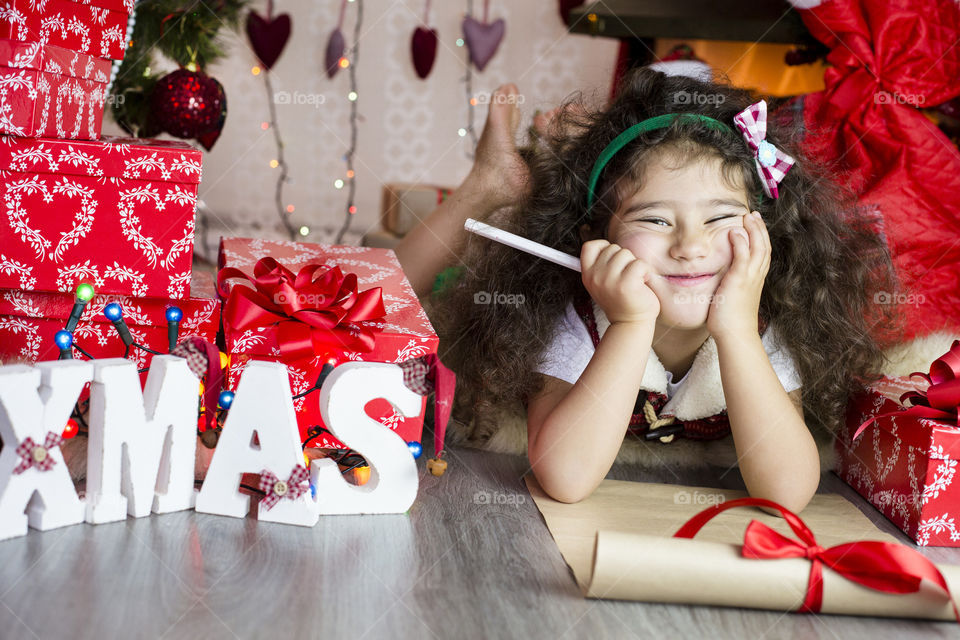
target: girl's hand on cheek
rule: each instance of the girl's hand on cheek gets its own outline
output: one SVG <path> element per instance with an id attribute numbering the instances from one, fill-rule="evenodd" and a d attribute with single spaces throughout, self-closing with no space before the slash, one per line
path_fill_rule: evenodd
<path id="1" fill-rule="evenodd" d="M 590 296 L 603 310 L 610 322 L 654 322 L 660 313 L 659 299 L 647 283 L 652 274 L 649 266 L 628 250 L 605 240 L 593 240 L 584 244 L 581 251 L 582 280 Z"/>
<path id="2" fill-rule="evenodd" d="M 714 337 L 726 335 L 747 335 L 758 331 L 758 310 L 764 282 L 770 265 L 771 247 L 768 233 L 760 215 L 756 211 L 743 217 L 744 227 L 732 229 L 728 232 L 732 246 L 733 258 L 730 266 L 713 297 L 707 320 L 707 328 Z"/>

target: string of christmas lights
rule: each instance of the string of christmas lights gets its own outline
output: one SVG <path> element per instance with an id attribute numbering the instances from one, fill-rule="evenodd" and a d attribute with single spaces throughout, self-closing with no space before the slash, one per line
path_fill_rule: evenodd
<path id="1" fill-rule="evenodd" d="M 273 89 L 270 70 L 266 70 L 263 74 L 270 114 L 270 121 L 261 123 L 261 128 L 272 130 L 276 146 L 276 158 L 271 160 L 270 164 L 271 168 L 279 168 L 280 172 L 276 183 L 274 200 L 281 223 L 291 240 L 295 240 L 298 233 L 305 236 L 310 230 L 305 227 L 295 228 L 291 220 L 291 215 L 295 210 L 293 203 L 283 206 L 283 185 L 289 181 L 288 173 L 288 166 L 284 156 L 284 144 L 279 128 L 275 102 L 276 98 Z"/>
<path id="2" fill-rule="evenodd" d="M 472 83 L 472 63 L 468 52 L 466 59 L 466 65 L 465 74 L 463 80 L 465 88 L 467 107 L 467 126 L 458 130 L 458 136 L 463 137 L 469 135 L 471 142 L 470 147 L 465 149 L 465 154 L 468 159 L 473 161 L 475 157 L 475 150 L 478 143 L 478 139 L 475 127 L 475 109 L 477 101 L 473 94 Z M 473 12 L 473 0 L 467 0 L 466 16 L 471 16 Z M 456 39 L 456 47 L 465 47 L 465 41 L 463 37 Z"/>
<path id="3" fill-rule="evenodd" d="M 346 174 L 348 190 L 344 222 L 335 239 L 335 244 L 342 244 L 343 239 L 349 228 L 353 217 L 357 210 L 354 200 L 356 190 L 353 160 L 356 151 L 358 131 L 358 100 L 356 70 L 359 58 L 359 41 L 363 17 L 363 0 L 346 0 L 357 5 L 357 14 L 353 34 L 353 42 L 349 52 L 349 57 L 341 57 L 340 66 L 348 69 L 350 90 L 347 95 L 350 106 L 350 145 L 343 157 L 346 165 Z M 337 184 L 341 184 L 336 188 L 341 189 L 344 181 L 338 179 Z"/>
<path id="4" fill-rule="evenodd" d="M 96 359 L 76 343 L 74 333 L 87 305 L 95 296 L 94 286 L 81 282 L 75 293 L 75 302 L 64 328 L 55 334 L 54 341 L 60 351 L 59 360 L 74 360 L 74 349 L 89 360 Z M 154 355 L 161 355 L 161 353 L 135 341 L 124 319 L 122 306 L 114 301 L 104 305 L 103 314 L 110 321 L 125 347 L 124 358 L 129 357 L 131 348 L 137 348 Z M 350 475 L 362 485 L 369 476 L 369 467 L 361 455 L 350 449 L 323 450 L 325 455 L 334 459 L 340 467 L 343 475 Z M 216 428 L 201 430 L 200 425 L 204 423 L 203 406 L 198 422 L 198 435 L 207 448 L 215 447 L 227 413 L 235 397 L 235 392 L 225 389 L 218 394 Z M 177 345 L 179 336 L 179 324 L 183 317 L 182 309 L 171 304 L 165 311 L 168 332 L 168 352 L 172 352 Z M 86 431 L 87 427 L 83 409 L 78 401 L 61 434 L 66 440 Z M 336 366 L 333 359 L 324 364 L 313 386 L 301 393 L 293 395 L 292 399 L 302 398 L 321 389 L 326 379 Z M 322 435 L 335 435 L 322 425 L 314 425 L 308 430 L 307 437 L 301 444 L 305 451 L 312 440 Z M 418 442 L 408 442 L 408 447 L 415 460 L 422 454 L 422 445 Z M 204 390 L 202 380 L 199 394 L 202 398 Z M 224 354 L 221 353 L 221 369 L 224 365 Z M 137 371 L 143 373 L 150 371 L 147 367 Z"/>

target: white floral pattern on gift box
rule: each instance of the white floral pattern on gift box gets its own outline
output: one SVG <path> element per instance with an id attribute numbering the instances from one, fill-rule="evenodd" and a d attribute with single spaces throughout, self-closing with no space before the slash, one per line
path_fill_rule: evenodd
<path id="1" fill-rule="evenodd" d="M 0 133 L 31 137 L 96 140 L 100 135 L 110 64 L 101 58 L 38 42 L 18 42 L 0 38 Z"/>
<path id="2" fill-rule="evenodd" d="M 960 511 L 960 497 L 954 482 L 957 469 L 957 453 L 960 449 L 960 430 L 940 422 L 897 415 L 882 418 L 879 425 L 873 424 L 852 444 L 852 435 L 859 425 L 875 415 L 889 413 L 899 406 L 895 400 L 902 393 L 913 389 L 917 386 L 905 379 L 885 379 L 876 385 L 883 393 L 870 390 L 870 395 L 855 398 L 852 407 L 861 409 L 849 411 L 847 421 L 837 436 L 837 474 L 921 546 L 960 546 L 960 525 L 956 522 Z"/>
<path id="3" fill-rule="evenodd" d="M 0 225 L 0 246 L 5 247 L 0 263 L 0 288 L 16 287 L 70 292 L 80 281 L 91 282 L 100 292 L 180 299 L 187 295 L 194 239 L 197 184 L 201 176 L 200 152 L 183 143 L 108 137 L 95 142 L 24 139 L 2 136 L 0 140 L 0 185 L 7 223 Z M 54 206 L 63 213 L 53 218 L 43 214 Z"/>
<path id="4" fill-rule="evenodd" d="M 21 41 L 37 41 L 104 58 L 121 59 L 124 53 L 126 28 L 129 10 L 112 10 L 69 0 L 7 0 L 4 7 L 0 8 L 0 35 Z"/>

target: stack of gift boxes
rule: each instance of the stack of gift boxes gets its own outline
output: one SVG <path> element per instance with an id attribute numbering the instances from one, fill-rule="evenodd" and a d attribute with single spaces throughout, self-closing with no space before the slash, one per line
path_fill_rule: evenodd
<path id="1" fill-rule="evenodd" d="M 192 263 L 198 185 L 201 177 L 201 152 L 182 142 L 100 136 L 111 63 L 124 55 L 127 22 L 134 0 L 11 0 L 0 14 L 0 193 L 4 206 L 0 228 L 0 363 L 54 360 L 67 353 L 81 358 L 131 357 L 141 369 L 149 366 L 151 351 L 126 346 L 115 323 L 117 307 L 134 343 L 163 354 L 170 350 L 170 324 L 176 322 L 179 340 L 193 335 L 215 343 L 221 323 L 221 305 L 236 282 L 225 282 L 219 298 L 212 274 L 194 273 Z M 242 330 L 224 321 L 221 364 L 226 366 L 227 389 L 235 389 L 246 362 L 259 359 L 285 362 L 303 437 L 315 432 L 311 446 L 337 448 L 344 446 L 327 431 L 320 431 L 319 393 L 312 393 L 325 364 L 361 360 L 408 364 L 436 354 L 438 339 L 391 251 L 224 238 L 220 253 L 221 267 L 236 267 L 252 275 L 257 259 L 272 256 L 296 272 L 308 262 L 341 267 L 363 289 L 380 289 L 385 313 L 364 324 L 375 338 L 370 348 L 321 349 L 307 357 L 287 358 L 279 347 L 277 322 Z M 406 419 L 385 401 L 368 405 L 365 412 L 419 448 L 424 415 Z M 57 343 L 69 325 L 73 345 Z"/>
<path id="2" fill-rule="evenodd" d="M 127 349 L 104 310 L 109 303 L 117 302 L 134 342 L 160 352 L 168 351 L 168 316 L 179 318 L 179 336 L 196 335 L 213 341 L 219 324 L 219 306 L 212 277 L 192 279 L 192 258 L 197 190 L 201 175 L 201 153 L 190 145 L 177 142 L 100 136 L 112 63 L 124 57 L 128 20 L 134 0 L 9 0 L 0 15 L 0 191 L 3 203 L 0 225 L 0 359 L 5 362 L 57 359 L 61 351 L 53 336 L 65 327 L 78 299 L 86 304 L 72 333 L 75 345 L 95 358 L 123 356 Z M 149 352 L 135 348 L 130 354 L 142 367 L 148 362 Z"/>

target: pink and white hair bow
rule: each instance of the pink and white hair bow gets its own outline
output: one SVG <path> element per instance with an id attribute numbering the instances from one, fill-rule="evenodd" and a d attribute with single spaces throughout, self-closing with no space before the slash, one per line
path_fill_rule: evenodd
<path id="1" fill-rule="evenodd" d="M 778 184 L 794 164 L 795 160 L 766 140 L 767 116 L 767 106 L 765 101 L 761 100 L 737 114 L 733 119 L 735 124 L 742 134 L 747 144 L 755 155 L 755 162 L 765 194 L 769 197 L 776 199 L 778 195 Z"/>
<path id="2" fill-rule="evenodd" d="M 260 489 L 265 495 L 261 502 L 267 510 L 272 509 L 283 497 L 294 501 L 308 490 L 308 484 L 309 474 L 306 467 L 298 465 L 294 467 L 286 481 L 281 480 L 269 470 L 263 470 L 260 475 Z"/>
<path id="3" fill-rule="evenodd" d="M 40 471 L 48 471 L 53 468 L 56 462 L 50 454 L 50 449 L 60 446 L 63 441 L 62 435 L 52 432 L 47 432 L 43 446 L 37 443 L 30 437 L 26 437 L 19 445 L 15 451 L 21 460 L 13 470 L 13 474 L 19 474 L 32 467 Z"/>

